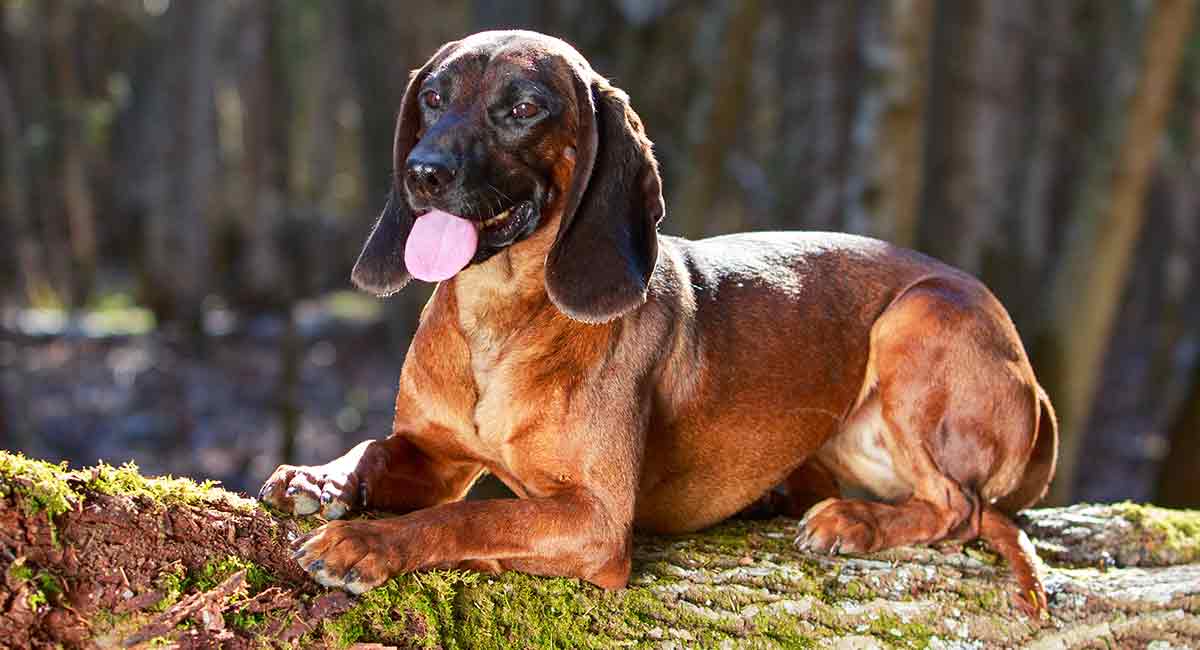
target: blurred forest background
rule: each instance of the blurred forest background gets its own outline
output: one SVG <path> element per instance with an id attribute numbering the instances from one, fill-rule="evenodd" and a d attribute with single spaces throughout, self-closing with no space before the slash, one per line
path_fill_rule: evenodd
<path id="1" fill-rule="evenodd" d="M 1200 35 L 1196 0 L 713 0 L 550 0 L 405 2 L 381 0 L 0 0 L 0 402 L 0 446 L 77 463 L 134 459 L 146 470 L 215 478 L 252 491 L 278 462 L 324 462 L 359 440 L 387 434 L 400 364 L 428 285 L 380 302 L 349 291 L 348 273 L 390 183 L 391 127 L 408 74 L 445 41 L 483 28 L 526 27 L 565 37 L 630 95 L 657 146 L 668 196 L 664 232 L 697 237 L 747 229 L 824 229 L 866 233 L 922 250 L 981 276 L 1008 306 L 1064 422 L 1063 448 L 1053 501 L 1137 499 L 1200 507 Z"/>

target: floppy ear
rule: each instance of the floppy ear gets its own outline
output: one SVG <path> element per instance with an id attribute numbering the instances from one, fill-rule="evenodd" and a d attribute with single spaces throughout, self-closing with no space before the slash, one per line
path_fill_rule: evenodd
<path id="1" fill-rule="evenodd" d="M 558 233 L 546 260 L 546 291 L 559 309 L 573 319 L 595 323 L 610 321 L 643 304 L 657 257 L 657 225 L 665 213 L 658 167 L 639 117 L 630 108 L 626 94 L 589 70 L 586 76 L 575 74 L 577 101 L 580 112 L 575 170 Z"/>
<path id="2" fill-rule="evenodd" d="M 394 168 L 393 183 L 384 208 L 365 244 L 351 273 L 351 280 L 359 288 L 381 297 L 393 294 L 403 288 L 411 278 L 404 261 L 404 247 L 414 222 L 414 216 L 405 198 L 399 175 L 411 150 L 416 143 L 421 120 L 417 99 L 421 85 L 431 69 L 457 43 L 449 43 L 441 48 L 423 67 L 412 73 L 403 98 L 394 136 L 393 153 Z"/>
<path id="3" fill-rule="evenodd" d="M 388 296 L 402 289 L 411 279 L 404 261 L 404 246 L 414 222 L 414 217 L 405 200 L 400 189 L 393 187 L 389 192 L 387 201 L 358 258 L 351 273 L 351 280 L 360 289 L 381 297 Z"/>

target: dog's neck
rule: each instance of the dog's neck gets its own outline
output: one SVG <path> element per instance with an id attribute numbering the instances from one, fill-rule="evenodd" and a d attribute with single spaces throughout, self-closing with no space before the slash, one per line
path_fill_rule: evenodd
<path id="1" fill-rule="evenodd" d="M 555 224 L 545 224 L 526 239 L 505 249 L 482 263 L 468 267 L 451 279 L 456 303 L 458 321 L 463 335 L 476 347 L 475 342 L 491 347 L 522 326 L 521 320 L 547 306 L 552 308 L 544 284 L 546 254 L 553 242 L 557 229 Z"/>

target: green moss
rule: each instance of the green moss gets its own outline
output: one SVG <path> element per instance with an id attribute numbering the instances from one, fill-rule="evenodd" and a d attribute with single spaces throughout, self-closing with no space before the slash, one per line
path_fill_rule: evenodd
<path id="1" fill-rule="evenodd" d="M 17 582 L 23 582 L 32 580 L 36 572 L 25 563 L 25 558 L 18 558 L 9 568 L 8 573 L 10 580 Z"/>
<path id="2" fill-rule="evenodd" d="M 796 617 L 784 613 L 770 612 L 761 612 L 752 619 L 753 626 L 760 634 L 785 647 L 792 648 L 812 648 L 817 646 L 817 640 L 803 632 Z"/>
<path id="3" fill-rule="evenodd" d="M 0 450 L 0 491 L 5 495 L 15 493 L 22 496 L 25 508 L 31 514 L 44 511 L 51 519 L 70 510 L 77 501 L 78 496 L 67 482 L 68 475 L 66 463 L 56 464 L 28 459 L 21 454 Z"/>
<path id="4" fill-rule="evenodd" d="M 102 462 L 93 467 L 80 470 L 69 470 L 66 463 L 55 464 L 26 458 L 21 454 L 0 450 L 0 494 L 16 493 L 22 496 L 26 507 L 31 513 L 45 512 L 52 518 L 67 512 L 88 492 L 133 497 L 141 497 L 162 505 L 207 505 L 223 503 L 242 510 L 254 508 L 255 502 L 219 488 L 219 483 L 215 481 L 196 482 L 190 479 L 167 476 L 159 477 L 145 477 L 140 474 L 136 465 L 131 462 L 115 467 Z"/>
<path id="5" fill-rule="evenodd" d="M 870 623 L 868 631 L 871 635 L 885 641 L 894 647 L 904 648 L 921 649 L 928 647 L 934 634 L 932 630 L 923 624 L 913 622 L 905 623 L 897 616 L 886 614 L 882 614 Z"/>
<path id="6" fill-rule="evenodd" d="M 155 580 L 156 587 L 164 592 L 164 596 L 151 610 L 159 612 L 164 611 L 179 601 L 183 594 L 208 591 L 216 587 L 230 576 L 238 571 L 246 570 L 246 594 L 252 596 L 275 583 L 276 579 L 269 571 L 247 560 L 233 556 L 223 558 L 211 561 L 198 569 L 189 573 L 180 565 L 176 565 L 161 573 Z M 244 630 L 250 630 L 262 624 L 267 618 L 264 613 L 249 613 L 239 608 L 225 614 L 226 623 L 233 627 Z"/>
<path id="7" fill-rule="evenodd" d="M 1172 556 L 1172 563 L 1188 563 L 1200 561 L 1200 512 L 1172 510 L 1127 502 L 1112 505 L 1114 512 L 1140 528 L 1151 538 L 1145 541 L 1151 552 L 1157 551 L 1166 552 Z"/>
<path id="8" fill-rule="evenodd" d="M 794 647 L 812 647 L 811 626 L 781 610 L 763 611 L 748 620 L 739 613 L 753 601 L 717 585 L 693 585 L 675 597 L 661 592 L 665 585 L 653 582 L 648 586 L 633 586 L 618 592 L 607 592 L 574 579 L 542 578 L 511 572 L 494 577 L 459 571 L 433 571 L 398 577 L 362 596 L 351 610 L 323 624 L 327 641 L 340 648 L 365 640 L 420 647 L 467 648 L 529 647 L 534 648 L 603 648 L 622 641 L 633 643 L 664 637 L 672 630 L 686 629 L 689 637 L 680 640 L 685 646 L 708 647 L 753 636 L 763 641 Z"/>
<path id="9" fill-rule="evenodd" d="M 246 570 L 246 582 L 251 596 L 271 585 L 275 579 L 269 571 L 247 560 L 234 556 L 229 556 L 225 558 L 212 561 L 200 568 L 192 579 L 191 586 L 200 591 L 206 591 L 214 588 L 229 577 L 238 571 Z"/>
<path id="10" fill-rule="evenodd" d="M 99 610 L 89 615 L 89 622 L 97 640 L 113 632 L 120 632 L 133 627 L 139 623 L 139 617 L 133 613 L 116 614 L 108 610 Z"/>
<path id="11" fill-rule="evenodd" d="M 155 581 L 155 586 L 165 594 L 151 610 L 159 612 L 164 611 L 177 602 L 190 585 L 185 569 L 182 565 L 176 564 L 159 574 Z"/>
<path id="12" fill-rule="evenodd" d="M 540 578 L 518 573 L 486 576 L 470 572 L 446 570 L 400 576 L 361 597 L 353 609 L 323 625 L 328 639 L 339 647 L 365 640 L 406 643 L 420 647 L 468 648 L 523 647 L 552 648 L 602 648 L 614 638 L 641 636 L 656 620 L 670 614 L 654 596 L 644 589 L 632 588 L 622 597 L 568 578 Z"/>
<path id="13" fill-rule="evenodd" d="M 10 584 L 21 583 L 27 583 L 30 587 L 27 599 L 29 608 L 36 612 L 42 607 L 56 602 L 63 589 L 59 580 L 55 575 L 44 569 L 36 569 L 29 565 L 23 556 L 13 561 L 8 570 L 8 580 Z"/>
<path id="14" fill-rule="evenodd" d="M 852 580 L 844 585 L 840 591 L 840 595 L 847 599 L 858 601 L 865 601 L 875 598 L 875 592 L 862 582 L 858 580 Z"/>
<path id="15" fill-rule="evenodd" d="M 104 494 L 142 497 L 163 505 L 203 505 L 222 502 L 241 509 L 254 508 L 254 502 L 237 496 L 219 488 L 219 482 L 209 480 L 198 483 L 188 478 L 166 476 L 149 478 L 142 476 L 135 463 L 127 462 L 118 468 L 101 462 L 94 467 L 72 473 L 81 480 L 84 489 Z"/>
<path id="16" fill-rule="evenodd" d="M 384 585 L 363 595 L 352 609 L 339 617 L 323 623 L 327 633 L 339 646 L 346 646 L 363 639 L 405 639 L 422 647 L 435 647 L 439 636 L 436 626 L 439 608 L 462 587 L 479 577 L 469 573 L 452 571 L 435 571 L 430 573 L 407 575 L 393 579 Z"/>

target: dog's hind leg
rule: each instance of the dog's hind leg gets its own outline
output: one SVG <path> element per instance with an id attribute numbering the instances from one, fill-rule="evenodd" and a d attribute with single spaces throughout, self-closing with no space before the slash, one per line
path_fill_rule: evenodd
<path id="1" fill-rule="evenodd" d="M 864 399 L 847 418 L 843 427 L 818 454 L 842 484 L 860 487 L 886 502 L 830 498 L 814 506 L 803 519 L 797 545 L 808 550 L 830 553 L 865 553 L 906 545 L 984 537 L 1011 562 L 1025 592 L 1034 592 L 1034 609 L 1042 607 L 1046 599 L 1028 557 L 1016 543 L 1017 530 L 991 503 L 1018 488 L 1038 435 L 1038 391 L 1011 324 L 986 293 L 979 296 L 933 282 L 910 289 L 887 309 L 872 329 L 869 380 Z"/>

